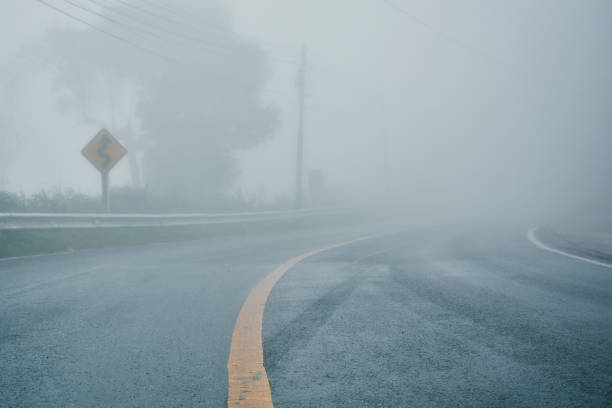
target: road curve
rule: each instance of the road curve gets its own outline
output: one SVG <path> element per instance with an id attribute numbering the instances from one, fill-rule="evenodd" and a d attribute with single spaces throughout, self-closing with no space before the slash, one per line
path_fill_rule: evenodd
<path id="1" fill-rule="evenodd" d="M 278 267 L 262 280 L 251 293 L 243 305 L 237 320 L 232 337 L 232 341 L 228 363 L 228 407 L 267 408 L 273 407 L 268 378 L 263 362 L 262 333 L 263 315 L 267 299 L 272 289 L 287 271 L 300 262 L 320 253 L 365 240 L 372 237 L 363 237 L 322 248 L 303 254 L 289 260 Z"/>
<path id="2" fill-rule="evenodd" d="M 535 227 L 530 229 L 527 233 L 527 239 L 535 245 L 540 248 L 544 250 L 574 259 L 593 264 L 599 266 L 612 269 L 612 264 L 607 263 L 599 261 L 589 258 L 570 253 L 553 247 L 542 242 L 537 236 L 537 232 L 539 228 Z"/>
<path id="3" fill-rule="evenodd" d="M 224 407 L 227 399 L 227 364 L 234 325 L 242 304 L 257 283 L 283 262 L 305 252 L 365 235 L 362 228 L 330 229 L 311 231 L 223 237 L 194 242 L 107 249 L 0 261 L 0 407 L 57 407 L 76 406 L 99 407 L 117 406 L 128 407 Z"/>
<path id="4" fill-rule="evenodd" d="M 612 275 L 609 269 L 538 249 L 524 238 L 524 231 L 444 228 L 421 228 L 356 243 L 311 256 L 287 270 L 270 292 L 263 318 L 263 362 L 267 372 L 274 406 L 279 407 L 519 406 L 530 407 L 606 407 L 612 404 Z M 236 318 L 253 288 L 280 265 L 298 255 L 371 233 L 360 228 L 221 238 L 216 240 L 89 251 L 0 262 L 0 406 L 14 407 L 117 406 L 227 407 L 227 364 Z"/>
<path id="5" fill-rule="evenodd" d="M 271 293 L 265 314 L 263 332 L 264 358 L 275 408 L 324 406 L 343 407 L 607 407 L 612 405 L 612 276 L 609 269 L 540 250 L 525 239 L 524 231 L 448 230 L 410 231 L 384 239 L 369 241 L 317 255 L 297 265 L 284 276 Z"/>

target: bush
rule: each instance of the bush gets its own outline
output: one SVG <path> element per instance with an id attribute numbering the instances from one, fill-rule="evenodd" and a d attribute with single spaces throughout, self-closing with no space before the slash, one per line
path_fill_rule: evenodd
<path id="1" fill-rule="evenodd" d="M 281 200 L 274 204 L 263 204 L 252 198 L 246 198 L 241 195 L 211 194 L 196 201 L 189 201 L 179 195 L 165 195 L 152 193 L 145 189 L 129 187 L 120 187 L 111 189 L 110 194 L 111 208 L 114 213 L 187 213 L 210 212 L 231 212 L 250 211 L 293 208 L 291 200 Z M 101 213 L 103 209 L 100 198 L 83 194 L 70 189 L 53 191 L 43 191 L 27 196 L 6 191 L 0 191 L 0 212 L 32 212 L 55 213 Z"/>
<path id="2" fill-rule="evenodd" d="M 0 191 L 0 212 L 23 212 L 26 206 L 24 201 L 25 201 L 23 196 L 5 191 Z"/>

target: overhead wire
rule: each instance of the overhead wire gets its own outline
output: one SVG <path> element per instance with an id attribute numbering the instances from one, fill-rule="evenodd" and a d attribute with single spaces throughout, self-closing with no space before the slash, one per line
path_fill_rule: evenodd
<path id="1" fill-rule="evenodd" d="M 180 7 L 175 3 L 171 6 L 166 2 L 159 0 L 138 0 L 142 3 L 145 3 L 151 6 L 156 7 L 164 12 L 169 12 L 177 17 L 182 19 L 187 18 L 191 20 L 196 24 L 198 29 L 211 30 L 228 33 L 235 36 L 239 36 L 236 31 L 212 19 L 205 18 L 201 15 L 197 15 L 185 9 Z M 265 48 L 276 57 L 283 58 L 297 64 L 299 61 L 294 56 L 292 52 L 290 58 L 284 51 L 279 53 L 279 47 L 292 49 L 295 47 L 289 44 L 260 38 L 246 37 L 241 33 L 240 38 L 246 38 L 251 41 L 257 43 L 260 47 Z M 179 13 L 177 10 L 183 11 Z"/>
<path id="2" fill-rule="evenodd" d="M 154 37 L 161 40 L 171 40 L 158 34 L 153 30 L 146 30 L 139 27 L 132 26 L 124 22 L 108 16 L 90 8 L 77 3 L 72 0 L 62 0 L 72 6 L 80 10 L 96 16 L 102 19 L 110 22 L 122 28 L 135 34 L 145 40 L 150 40 L 149 36 Z"/>
<path id="3" fill-rule="evenodd" d="M 79 17 L 64 10 L 49 3 L 44 0 L 34 0 L 45 6 L 54 10 L 59 13 L 64 15 L 87 26 L 92 29 L 108 36 L 112 37 L 117 40 L 124 43 L 136 48 L 140 50 L 168 61 L 174 62 L 178 62 L 173 58 L 160 53 L 155 50 L 141 45 L 130 40 L 99 27 Z"/>
<path id="4" fill-rule="evenodd" d="M 106 4 L 99 0 L 85 0 L 129 21 L 127 22 L 92 9 L 72 0 L 62 0 L 71 6 L 114 24 L 123 29 L 136 34 L 141 38 L 148 40 L 147 36 L 151 36 L 163 41 L 170 41 L 175 42 L 181 39 L 161 35 L 149 26 L 150 21 L 141 21 L 135 13 L 127 13 L 123 10 Z M 171 57 L 154 49 L 139 44 L 125 37 L 100 27 L 57 7 L 50 4 L 44 0 L 36 0 L 39 2 L 95 30 L 135 47 L 153 54 L 166 60 L 183 65 L 188 64 L 175 57 Z M 331 74 L 340 81 L 344 82 L 352 88 L 360 88 L 372 97 L 380 100 L 381 90 L 370 89 L 357 82 L 346 78 L 342 71 L 333 66 L 326 64 L 316 63 L 313 67 L 321 73 L 321 68 Z M 228 77 L 212 74 L 218 78 L 226 80 L 231 80 Z M 272 94 L 283 94 L 287 92 L 269 90 Z M 194 48 L 194 51 L 203 51 L 210 52 L 209 49 Z M 137 23 L 138 26 L 128 23 L 130 22 Z M 159 28 L 159 22 L 153 26 Z M 230 28 L 228 32 L 235 33 Z M 150 2 L 153 0 L 146 0 L 145 1 Z M 165 33 L 170 30 L 164 30 Z M 293 63 L 295 61 L 286 61 Z"/>
<path id="5" fill-rule="evenodd" d="M 154 49 L 144 46 L 130 39 L 112 32 L 88 21 L 78 16 L 52 4 L 51 4 L 44 0 L 35 0 L 39 3 L 51 9 L 90 28 L 102 34 L 106 35 L 149 54 L 153 55 L 166 61 L 182 66 L 186 66 L 193 63 L 186 63 L 174 57 L 171 57 Z M 230 82 L 234 84 L 243 82 L 238 78 L 225 76 L 210 70 L 209 67 L 195 62 L 195 65 L 205 68 L 210 76 L 219 79 Z M 282 94 L 281 92 L 268 89 L 267 92 L 271 93 Z"/>
<path id="6" fill-rule="evenodd" d="M 213 29 L 231 34 L 237 37 L 237 33 L 233 30 L 224 26 L 220 26 L 214 22 L 208 20 L 202 21 L 192 13 L 188 13 L 185 9 L 180 9 L 175 3 L 171 6 L 165 2 L 160 0 L 140 0 L 141 4 L 143 2 L 152 6 L 158 6 L 157 11 L 151 11 L 133 4 L 128 4 L 127 0 L 114 0 L 118 3 L 124 4 L 134 10 L 138 10 L 146 14 L 159 20 L 163 20 L 169 23 L 176 23 L 181 26 L 190 30 L 196 28 L 190 24 L 185 24 L 182 19 L 178 20 L 182 13 L 176 11 L 177 9 L 181 10 L 195 22 L 199 22 L 197 29 L 206 28 Z M 267 56 L 280 61 L 292 64 L 298 64 L 297 58 L 287 59 L 279 56 L 267 50 Z M 351 86 L 366 89 L 362 85 L 348 79 L 341 75 L 333 75 L 337 78 L 346 83 L 351 83 Z M 380 90 L 371 89 L 372 93 L 366 91 L 371 96 L 375 95 L 376 99 L 380 99 L 381 95 Z M 177 18 L 169 18 L 160 14 L 164 9 L 164 12 L 173 14 Z M 101 0 L 86 0 L 98 3 Z M 254 40 L 260 43 L 260 40 Z M 340 70 L 335 71 L 340 73 Z M 329 72 L 329 69 L 325 69 Z"/>
<path id="7" fill-rule="evenodd" d="M 219 46 L 204 40 L 203 38 L 194 37 L 172 29 L 172 27 L 168 28 L 168 25 L 164 25 L 153 21 L 144 21 L 136 14 L 128 12 L 124 9 L 120 9 L 104 3 L 98 0 L 85 0 L 113 13 L 114 14 L 128 19 L 129 21 L 137 23 L 140 27 L 145 27 L 149 32 L 152 28 L 153 31 L 161 31 L 185 42 L 186 41 L 192 44 L 196 44 L 202 46 L 205 51 L 220 55 L 223 50 L 219 49 Z M 209 48 L 212 46 L 217 48 Z"/>
<path id="8" fill-rule="evenodd" d="M 169 4 L 162 1 L 148 0 L 138 0 L 142 3 L 146 3 L 150 6 L 156 7 L 172 14 L 177 17 L 182 18 L 186 17 L 190 19 L 199 24 L 201 22 L 200 18 L 194 16 L 192 12 L 183 8 L 176 4 L 176 1 L 171 7 Z M 213 20 L 206 19 L 206 22 L 212 25 L 216 29 L 228 32 L 235 33 L 231 29 L 215 23 Z"/>
<path id="9" fill-rule="evenodd" d="M 166 33 L 190 42 L 202 45 L 211 52 L 218 53 L 225 53 L 230 54 L 245 51 L 239 50 L 234 46 L 229 44 L 219 44 L 206 38 L 210 36 L 204 31 L 202 31 L 202 27 L 210 27 L 210 24 L 207 23 L 196 26 L 174 19 L 169 18 L 156 12 L 151 11 L 123 0 L 116 0 L 109 5 L 109 1 L 99 0 L 86 0 L 99 6 L 115 14 L 119 14 L 132 20 L 141 25 L 154 26 L 158 29 Z M 268 58 L 295 65 L 296 61 L 267 50 Z M 237 38 L 237 32 L 227 28 L 218 31 L 228 33 Z M 117 4 L 124 5 L 118 9 Z"/>
<path id="10" fill-rule="evenodd" d="M 472 45 L 457 38 L 439 29 L 400 6 L 392 0 L 380 0 L 384 3 L 397 12 L 403 15 L 424 28 L 456 47 L 460 48 L 480 57 L 501 65 L 505 66 L 509 65 L 507 63 L 498 57 L 487 51 Z"/>
<path id="11" fill-rule="evenodd" d="M 146 8 L 136 5 L 131 2 L 124 0 L 114 0 L 115 2 L 123 5 L 144 15 L 146 15 L 156 19 L 159 21 L 163 21 L 170 25 L 175 25 L 185 33 L 202 33 L 202 27 L 206 27 L 211 28 L 211 23 L 208 21 L 203 24 L 194 25 L 187 23 L 183 20 L 179 20 L 175 18 L 170 18 Z M 230 29 L 224 28 L 223 29 L 219 28 L 220 31 L 230 34 L 233 36 L 237 36 L 236 32 Z M 228 45 L 216 44 L 207 41 L 209 45 L 227 49 L 229 49 Z M 274 55 L 268 55 L 274 58 L 278 58 Z M 212 28 L 216 27 L 213 23 Z M 279 58 L 285 61 L 285 58 Z M 193 39 L 195 37 L 189 37 Z"/>

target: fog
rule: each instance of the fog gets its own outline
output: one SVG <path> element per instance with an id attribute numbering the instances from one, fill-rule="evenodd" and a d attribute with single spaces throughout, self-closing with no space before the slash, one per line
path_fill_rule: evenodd
<path id="1" fill-rule="evenodd" d="M 294 205 L 299 105 L 296 81 L 302 65 L 301 48 L 306 47 L 304 121 L 304 206 L 364 206 L 419 219 L 526 219 L 537 221 L 557 217 L 608 216 L 612 195 L 612 3 L 606 0 L 475 1 L 409 0 L 206 0 L 95 0 L 4 1 L 0 18 L 4 34 L 0 39 L 0 190 L 24 193 L 70 189 L 92 195 L 100 194 L 99 172 L 79 154 L 83 146 L 104 126 L 127 147 L 129 154 L 111 171 L 112 186 L 145 189 L 158 197 L 200 204 L 203 212 L 214 197 L 231 196 L 260 205 Z"/>

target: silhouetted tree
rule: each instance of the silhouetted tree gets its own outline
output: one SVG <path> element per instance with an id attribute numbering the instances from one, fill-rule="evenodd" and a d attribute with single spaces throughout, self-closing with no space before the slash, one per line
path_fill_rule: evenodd
<path id="1" fill-rule="evenodd" d="M 62 106 L 77 112 L 85 122 L 104 124 L 126 143 L 134 161 L 140 152 L 143 156 L 144 175 L 148 188 L 155 193 L 172 195 L 190 202 L 205 202 L 228 187 L 238 174 L 234 160 L 235 151 L 254 146 L 273 133 L 276 123 L 276 111 L 261 102 L 260 95 L 267 78 L 268 69 L 266 55 L 253 43 L 242 39 L 231 30 L 229 10 L 213 1 L 184 0 L 172 3 L 168 10 L 151 7 L 141 9 L 130 6 L 113 5 L 113 10 L 98 10 L 117 21 L 131 22 L 126 27 L 101 19 L 95 25 L 137 44 L 141 49 L 90 29 L 55 30 L 49 33 L 46 44 L 57 69 L 56 85 Z"/>

